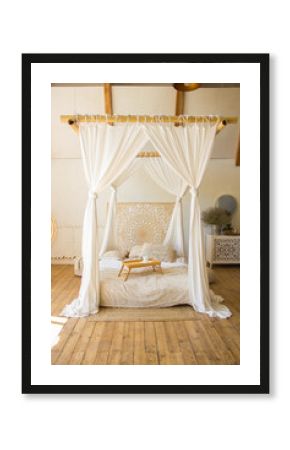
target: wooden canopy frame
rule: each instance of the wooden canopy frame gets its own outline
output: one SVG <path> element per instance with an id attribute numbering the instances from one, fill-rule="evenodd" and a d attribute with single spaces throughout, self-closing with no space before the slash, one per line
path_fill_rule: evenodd
<path id="1" fill-rule="evenodd" d="M 189 116 L 179 115 L 181 116 L 155 115 L 152 116 L 148 115 L 113 115 L 109 114 L 107 115 L 61 115 L 60 118 L 62 123 L 66 123 L 70 125 L 76 125 L 80 122 L 84 122 L 113 123 L 127 123 L 125 122 L 134 123 L 159 123 L 178 123 L 183 124 L 190 123 L 201 122 L 205 120 L 213 122 L 216 121 L 217 116 Z M 234 116 L 229 116 L 227 117 L 219 117 L 220 122 L 224 125 L 230 124 L 237 123 L 238 118 Z"/>
<path id="2" fill-rule="evenodd" d="M 116 115 L 109 114 L 105 115 L 61 115 L 60 118 L 61 122 L 69 125 L 77 134 L 79 131 L 79 122 L 94 123 L 94 122 L 111 124 L 118 123 L 172 123 L 181 125 L 189 123 L 194 123 L 201 122 L 205 120 L 212 122 L 216 121 L 217 116 L 186 116 L 182 115 L 176 116 L 165 116 L 167 115 L 160 116 L 138 115 Z M 238 122 L 238 118 L 234 116 L 228 116 L 226 117 L 219 117 L 219 122 L 216 133 L 218 134 L 227 124 L 234 124 Z M 140 152 L 137 157 L 160 157 L 159 152 Z"/>

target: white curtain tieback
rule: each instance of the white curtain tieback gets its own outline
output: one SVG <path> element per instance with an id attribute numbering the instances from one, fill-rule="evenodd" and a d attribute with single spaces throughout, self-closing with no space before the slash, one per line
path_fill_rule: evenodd
<path id="1" fill-rule="evenodd" d="M 96 199 L 97 197 L 97 193 L 91 190 L 90 190 L 88 194 L 89 198 L 91 198 Z"/>
<path id="2" fill-rule="evenodd" d="M 193 187 L 191 187 L 190 191 L 192 196 L 194 197 L 198 197 L 199 193 L 199 190 Z"/>

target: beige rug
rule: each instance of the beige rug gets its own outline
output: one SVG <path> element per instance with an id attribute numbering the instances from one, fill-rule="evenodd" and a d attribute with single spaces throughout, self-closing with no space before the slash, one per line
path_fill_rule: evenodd
<path id="1" fill-rule="evenodd" d="M 196 320 L 200 319 L 199 314 L 194 311 L 191 306 L 173 306 L 175 307 L 161 308 L 118 308 L 102 307 L 98 314 L 88 317 L 88 321 L 102 321 L 106 322 L 115 321 L 121 322 L 140 321 L 173 321 Z"/>

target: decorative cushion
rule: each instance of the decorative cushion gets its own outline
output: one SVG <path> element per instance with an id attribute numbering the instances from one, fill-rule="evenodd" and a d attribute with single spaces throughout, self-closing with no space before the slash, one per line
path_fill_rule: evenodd
<path id="1" fill-rule="evenodd" d="M 176 253 L 174 249 L 170 246 L 166 245 L 158 244 L 144 243 L 142 251 L 141 256 L 159 260 L 165 262 L 174 262 L 176 259 Z"/>
<path id="2" fill-rule="evenodd" d="M 143 245 L 136 245 L 132 247 L 129 253 L 129 258 L 138 258 L 143 256 L 142 253 Z"/>
<path id="3" fill-rule="evenodd" d="M 176 258 L 176 262 L 183 264 L 186 264 L 186 261 L 184 256 L 181 256 Z"/>

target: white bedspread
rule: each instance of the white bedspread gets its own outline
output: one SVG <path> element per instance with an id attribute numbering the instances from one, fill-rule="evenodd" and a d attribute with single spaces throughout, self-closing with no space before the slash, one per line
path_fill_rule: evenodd
<path id="1" fill-rule="evenodd" d="M 117 276 L 121 266 L 121 261 L 107 260 L 100 261 L 101 277 L 101 305 L 113 307 L 167 307 L 182 304 L 189 304 L 187 273 L 187 265 L 180 263 L 162 263 L 162 267 L 163 275 L 159 272 L 153 272 L 151 268 L 133 269 L 127 281 L 125 281 L 123 276 L 119 277 Z"/>

